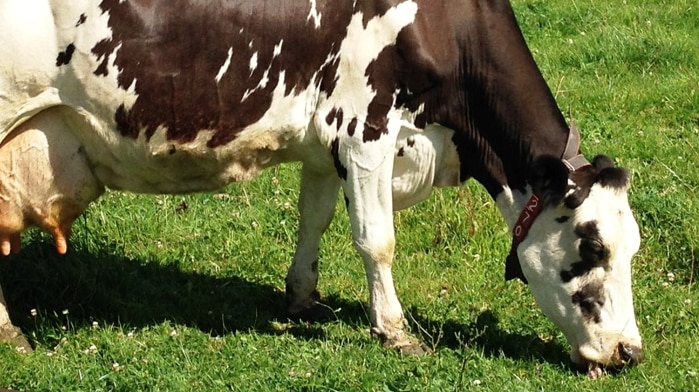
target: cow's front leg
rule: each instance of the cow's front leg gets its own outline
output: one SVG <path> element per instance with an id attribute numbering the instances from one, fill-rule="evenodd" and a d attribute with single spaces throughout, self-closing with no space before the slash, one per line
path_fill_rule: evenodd
<path id="1" fill-rule="evenodd" d="M 0 342 L 8 343 L 17 348 L 17 350 L 24 353 L 32 351 L 31 346 L 22 333 L 20 329 L 16 327 L 12 324 L 8 314 L 6 302 L 1 287 L 0 290 Z"/>
<path id="2" fill-rule="evenodd" d="M 363 161 L 361 157 L 350 155 L 347 165 L 347 178 L 344 187 L 348 210 L 352 226 L 353 242 L 364 263 L 369 289 L 371 333 L 381 339 L 385 346 L 409 353 L 421 353 L 426 350 L 416 339 L 404 331 L 405 321 L 401 305 L 396 294 L 391 271 L 394 254 L 395 239 L 393 221 L 391 178 L 393 160 L 391 147 L 376 166 Z"/>
<path id="3" fill-rule="evenodd" d="M 298 206 L 300 215 L 298 238 L 295 254 L 286 278 L 286 291 L 289 315 L 313 316 L 304 313 L 308 311 L 314 312 L 320 296 L 317 291 L 319 248 L 321 237 L 333 218 L 336 204 L 340 181 L 336 173 L 332 171 L 320 173 L 304 165 L 302 171 L 301 186 Z"/>

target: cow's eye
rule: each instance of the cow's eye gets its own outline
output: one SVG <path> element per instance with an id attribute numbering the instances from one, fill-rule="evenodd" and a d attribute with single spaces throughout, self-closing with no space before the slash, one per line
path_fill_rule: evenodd
<path id="1" fill-rule="evenodd" d="M 583 239 L 580 244 L 579 250 L 582 258 L 588 262 L 597 263 L 605 259 L 607 256 L 608 251 L 600 240 L 596 239 Z"/>
<path id="2" fill-rule="evenodd" d="M 564 216 L 562 216 L 555 218 L 556 222 L 560 223 L 564 223 L 568 221 L 570 218 L 570 216 L 562 215 Z"/>

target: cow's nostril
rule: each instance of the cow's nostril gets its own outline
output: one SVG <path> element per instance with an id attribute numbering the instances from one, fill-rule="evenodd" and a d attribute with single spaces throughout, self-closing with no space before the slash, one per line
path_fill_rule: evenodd
<path id="1" fill-rule="evenodd" d="M 644 358 L 644 354 L 642 348 L 622 343 L 618 343 L 618 350 L 621 358 L 626 365 L 634 365 L 642 362 Z"/>

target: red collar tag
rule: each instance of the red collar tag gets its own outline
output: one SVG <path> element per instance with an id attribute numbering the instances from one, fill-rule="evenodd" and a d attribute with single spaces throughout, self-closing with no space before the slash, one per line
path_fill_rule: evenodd
<path id="1" fill-rule="evenodd" d="M 532 195 L 521 212 L 512 232 L 516 244 L 521 243 L 527 235 L 531 226 L 536 218 L 543 209 L 543 203 L 537 195 L 533 194 Z"/>

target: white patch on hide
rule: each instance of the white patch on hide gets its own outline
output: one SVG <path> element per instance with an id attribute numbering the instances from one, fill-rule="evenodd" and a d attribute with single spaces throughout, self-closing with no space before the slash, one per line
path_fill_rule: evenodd
<path id="1" fill-rule="evenodd" d="M 267 85 L 269 81 L 269 73 L 271 68 L 271 64 L 265 71 L 262 76 L 258 84 L 258 85 L 251 89 L 247 90 L 246 90 L 241 99 L 241 103 L 246 101 L 249 97 L 251 95 L 255 92 L 262 89 L 266 88 Z"/>
<path id="2" fill-rule="evenodd" d="M 285 39 L 281 39 L 279 43 L 276 45 L 275 46 L 273 51 L 273 55 L 272 59 L 274 60 L 276 58 L 281 54 L 283 46 L 284 40 Z"/>
<path id="3" fill-rule="evenodd" d="M 215 78 L 217 85 L 221 80 L 230 67 L 233 53 L 233 48 L 231 47 L 228 51 L 226 60 L 225 60 L 223 64 L 219 70 Z"/>
<path id="4" fill-rule="evenodd" d="M 316 29 L 319 29 L 321 26 L 321 20 L 322 16 L 320 12 L 318 11 L 317 6 L 317 1 L 315 0 L 310 0 L 311 9 L 307 18 L 307 22 L 312 20 Z"/>
<path id="5" fill-rule="evenodd" d="M 263 74 L 259 82 L 254 88 L 246 90 L 243 95 L 241 99 L 241 103 L 246 101 L 253 93 L 262 89 L 266 88 L 269 82 L 269 76 L 274 59 L 280 55 L 283 45 L 284 40 L 282 39 L 279 43 L 274 46 L 272 60 Z M 258 54 L 256 51 L 251 57 L 250 62 L 249 60 L 250 76 L 258 67 Z"/>
<path id="6" fill-rule="evenodd" d="M 258 65 L 258 53 L 256 52 L 252 54 L 252 55 L 249 62 L 250 75 L 257 69 Z"/>
<path id="7" fill-rule="evenodd" d="M 413 22 L 417 11 L 417 5 L 409 0 L 390 9 L 384 15 L 374 17 L 365 24 L 363 13 L 354 14 L 347 28 L 347 35 L 340 45 L 338 73 L 332 96 L 328 97 L 319 107 L 319 115 L 316 119 L 316 126 L 321 132 L 321 142 L 328 146 L 336 135 L 335 129 L 324 125 L 324 116 L 334 108 L 342 108 L 344 113 L 351 117 L 344 121 L 343 127 L 347 126 L 351 118 L 356 118 L 357 124 L 364 124 L 368 113 L 368 107 L 376 93 L 370 85 L 365 71 L 387 46 L 394 45 L 398 35 L 403 28 Z M 356 164 L 371 171 L 385 160 L 387 151 L 377 152 L 372 150 L 382 147 L 368 144 L 349 152 L 347 143 L 340 143 L 340 157 L 345 162 L 352 160 Z M 397 132 L 400 127 L 400 114 L 393 109 L 389 114 L 389 126 Z M 363 127 L 359 125 L 353 143 L 361 142 Z M 347 133 L 342 131 L 341 137 Z"/>

